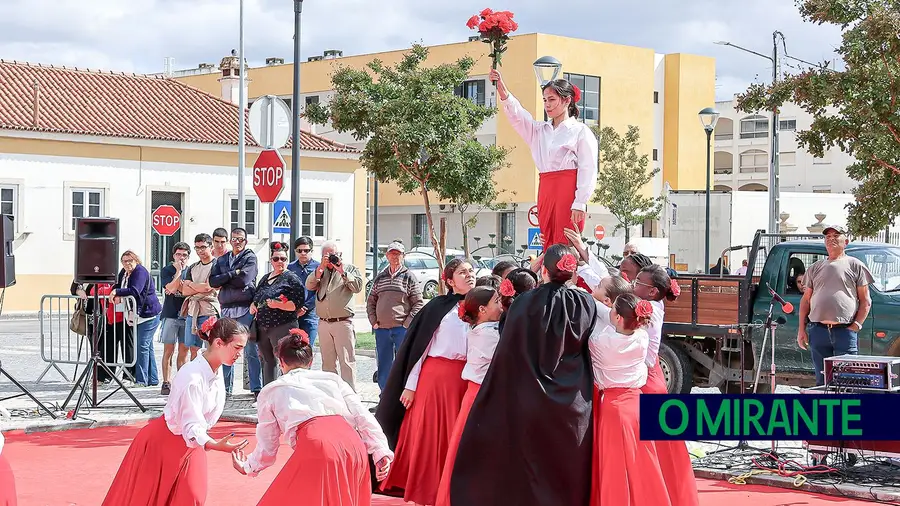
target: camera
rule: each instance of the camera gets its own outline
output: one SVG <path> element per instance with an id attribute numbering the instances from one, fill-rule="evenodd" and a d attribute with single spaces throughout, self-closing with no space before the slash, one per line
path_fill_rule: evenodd
<path id="1" fill-rule="evenodd" d="M 330 263 L 336 265 L 340 265 L 341 263 L 341 259 L 338 255 L 334 254 L 330 254 L 328 257 Z"/>

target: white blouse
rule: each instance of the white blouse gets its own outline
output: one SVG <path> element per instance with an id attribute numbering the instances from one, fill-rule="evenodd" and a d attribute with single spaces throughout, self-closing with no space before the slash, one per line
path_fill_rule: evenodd
<path id="1" fill-rule="evenodd" d="M 620 334 L 610 323 L 610 308 L 598 302 L 598 321 L 589 339 L 589 349 L 594 377 L 594 382 L 600 390 L 611 388 L 641 388 L 647 383 L 648 369 L 645 360 L 649 339 L 647 331 L 643 329 L 637 329 L 630 335 Z"/>
<path id="2" fill-rule="evenodd" d="M 461 375 L 462 379 L 481 385 L 488 370 L 499 340 L 499 322 L 487 322 L 478 325 L 468 331 L 466 338 L 467 342 L 467 349 L 466 364 Z"/>
<path id="3" fill-rule="evenodd" d="M 412 391 L 416 390 L 422 366 L 426 357 L 440 357 L 452 360 L 466 360 L 467 352 L 466 335 L 471 327 L 459 318 L 458 311 L 459 304 L 457 304 L 443 317 L 425 352 L 410 372 L 405 388 Z"/>
<path id="4" fill-rule="evenodd" d="M 3 446 L 4 448 L 5 439 L 1 431 L 0 433 L 0 454 L 2 454 Z"/>
<path id="5" fill-rule="evenodd" d="M 182 436 L 188 447 L 204 447 L 206 443 L 212 439 L 208 434 L 208 430 L 217 422 L 223 411 L 226 397 L 222 366 L 215 373 L 201 352 L 197 358 L 183 366 L 176 374 L 171 384 L 171 388 L 164 411 L 164 415 L 168 428 L 173 434 Z"/>
<path id="6" fill-rule="evenodd" d="M 251 476 L 256 476 L 261 471 L 275 463 L 282 434 L 293 449 L 296 443 L 297 427 L 314 417 L 335 415 L 343 417 L 359 434 L 368 452 L 376 463 L 385 456 L 393 458 L 393 453 L 390 449 L 385 435 L 375 418 L 362 404 L 358 395 L 335 373 L 297 368 L 283 375 L 263 388 L 258 397 L 257 445 L 244 464 L 244 470 Z"/>
<path id="7" fill-rule="evenodd" d="M 588 251 L 589 258 L 588 262 L 578 267 L 577 272 L 578 274 L 593 291 L 600 285 L 602 279 L 609 276 L 609 271 L 605 264 L 600 260 L 590 251 Z"/>
<path id="8" fill-rule="evenodd" d="M 658 357 L 664 319 L 664 304 L 660 301 L 649 301 L 653 307 L 653 312 L 651 316 L 649 325 L 647 327 L 647 331 L 650 341 L 646 356 L 646 364 L 651 368 L 655 367 Z"/>
<path id="9" fill-rule="evenodd" d="M 551 121 L 535 121 L 530 113 L 524 109 L 518 100 L 510 93 L 503 103 L 503 110 L 514 128 L 529 146 L 539 173 L 543 173 L 574 169 L 578 169 L 575 198 L 571 209 L 586 211 L 587 204 L 593 195 L 598 172 L 598 156 L 599 152 L 598 141 L 588 126 L 574 118 L 568 118 L 554 128 Z"/>

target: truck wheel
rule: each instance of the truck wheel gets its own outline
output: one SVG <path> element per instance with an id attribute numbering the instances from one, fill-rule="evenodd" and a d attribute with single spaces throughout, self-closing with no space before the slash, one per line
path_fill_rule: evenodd
<path id="1" fill-rule="evenodd" d="M 664 376 L 669 393 L 675 394 L 682 393 L 690 393 L 693 385 L 693 366 L 687 354 L 677 345 L 669 344 L 664 338 L 660 344 L 659 353 L 660 366 Z"/>

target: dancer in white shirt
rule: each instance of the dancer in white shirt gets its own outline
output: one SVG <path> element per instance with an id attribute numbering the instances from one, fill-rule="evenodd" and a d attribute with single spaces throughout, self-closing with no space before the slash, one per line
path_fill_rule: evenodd
<path id="1" fill-rule="evenodd" d="M 207 343 L 206 349 L 195 359 L 179 369 L 172 383 L 163 416 L 153 420 L 139 432 L 130 446 L 102 506 L 146 505 L 185 506 L 199 506 L 205 503 L 207 492 L 207 459 L 205 450 L 215 450 L 230 453 L 247 445 L 247 439 L 234 444 L 229 441 L 233 434 L 218 440 L 212 439 L 208 433 L 218 420 L 224 408 L 225 392 L 223 365 L 232 365 L 242 353 L 248 337 L 248 328 L 235 320 L 227 318 L 219 320 L 212 316 L 201 325 L 199 336 Z"/>
<path id="2" fill-rule="evenodd" d="M 4 443 L 4 436 L 0 432 L 0 506 L 17 506 L 17 497 L 14 476 L 11 468 L 8 462 L 2 454 Z"/>
<path id="3" fill-rule="evenodd" d="M 452 292 L 448 295 L 435 297 L 416 314 L 399 349 L 375 414 L 396 454 L 390 473 L 380 486 L 381 491 L 393 495 L 402 494 L 405 501 L 423 505 L 434 505 L 453 426 L 459 412 L 467 386 L 461 375 L 466 363 L 466 336 L 469 326 L 459 318 L 458 307 L 464 296 L 475 286 L 476 280 L 472 265 L 461 259 L 453 259 L 443 269 L 442 280 Z"/>
<path id="4" fill-rule="evenodd" d="M 352 388 L 335 373 L 310 370 L 314 356 L 308 335 L 302 329 L 291 329 L 290 334 L 279 341 L 276 352 L 283 375 L 263 388 L 258 398 L 257 446 L 247 458 L 241 449 L 233 453 L 234 468 L 243 474 L 255 475 L 274 464 L 282 436 L 292 447 L 293 453 L 260 501 L 257 506 L 278 506 L 290 504 L 301 504 L 311 506 L 343 506 L 370 505 L 372 492 L 368 456 L 372 454 L 376 469 L 376 478 L 380 481 L 387 475 L 393 456 L 381 427 L 364 406 Z"/>
<path id="5" fill-rule="evenodd" d="M 504 104 L 502 108 L 513 127 L 529 146 L 539 173 L 540 182 L 538 192 L 538 218 L 545 248 L 552 244 L 567 243 L 563 230 L 567 227 L 583 231 L 587 204 L 593 196 L 598 172 L 598 141 L 589 127 L 578 120 L 579 111 L 577 105 L 581 98 L 581 91 L 566 80 L 558 79 L 550 82 L 543 89 L 544 111 L 550 121 L 537 121 L 508 90 L 498 70 L 492 70 L 488 78 L 496 83 L 498 96 Z"/>
<path id="6" fill-rule="evenodd" d="M 659 362 L 659 349 L 662 337 L 664 317 L 664 306 L 663 299 L 673 301 L 680 295 L 680 287 L 677 280 L 670 278 L 663 267 L 654 264 L 642 268 L 634 281 L 634 291 L 637 296 L 650 302 L 653 307 L 653 314 L 648 328 L 649 345 L 645 362 L 649 369 L 648 381 L 641 391 L 645 394 L 664 394 L 669 392 Z M 699 504 L 699 499 L 690 458 L 685 442 L 681 441 L 655 441 L 661 469 L 668 489 L 670 502 L 674 506 L 695 506 Z"/>
<path id="7" fill-rule="evenodd" d="M 450 443 L 437 494 L 436 506 L 450 506 L 450 481 L 456 456 L 456 452 L 469 412 L 491 363 L 499 338 L 499 320 L 503 310 L 499 293 L 491 287 L 481 286 L 469 291 L 460 307 L 460 318 L 472 327 L 467 334 L 467 360 L 461 376 L 467 383 L 467 389 L 451 435 Z M 506 279 L 500 284 L 506 284 L 505 289 L 513 289 L 510 280 Z"/>
<path id="8" fill-rule="evenodd" d="M 594 404 L 594 449 L 591 506 L 614 504 L 618 506 L 669 506 L 668 495 L 653 442 L 640 440 L 639 415 L 640 389 L 647 380 L 648 368 L 644 360 L 650 339 L 645 329 L 653 310 L 649 302 L 640 299 L 631 292 L 616 296 L 612 309 L 598 303 L 598 324 L 590 336 L 589 347 L 596 390 Z"/>

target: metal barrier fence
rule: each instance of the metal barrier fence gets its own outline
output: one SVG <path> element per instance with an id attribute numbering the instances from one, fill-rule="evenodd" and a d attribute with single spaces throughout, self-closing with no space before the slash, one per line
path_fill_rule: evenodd
<path id="1" fill-rule="evenodd" d="M 70 380 L 59 365 L 75 365 L 75 371 L 72 378 L 73 382 L 78 376 L 78 368 L 87 364 L 93 352 L 92 347 L 93 317 L 90 313 L 86 314 L 88 334 L 82 335 L 71 330 L 70 323 L 75 314 L 80 297 L 69 295 L 44 295 L 41 299 L 41 305 L 39 314 L 41 359 L 48 364 L 36 381 L 40 382 L 51 369 L 55 369 L 65 380 Z M 105 296 L 99 299 L 101 308 L 94 308 L 100 311 L 98 345 L 102 348 L 101 357 L 110 368 L 118 368 L 117 376 L 134 380 L 127 368 L 135 366 L 137 347 L 137 318 L 127 316 L 134 313 L 136 302 L 134 297 L 128 296 L 120 298 L 121 302 L 114 307 L 118 322 L 107 322 L 105 307 L 109 303 Z M 130 347 L 131 355 L 126 362 L 126 350 Z M 112 352 L 104 348 L 109 344 L 113 346 Z M 93 302 L 90 297 L 84 302 Z"/>

